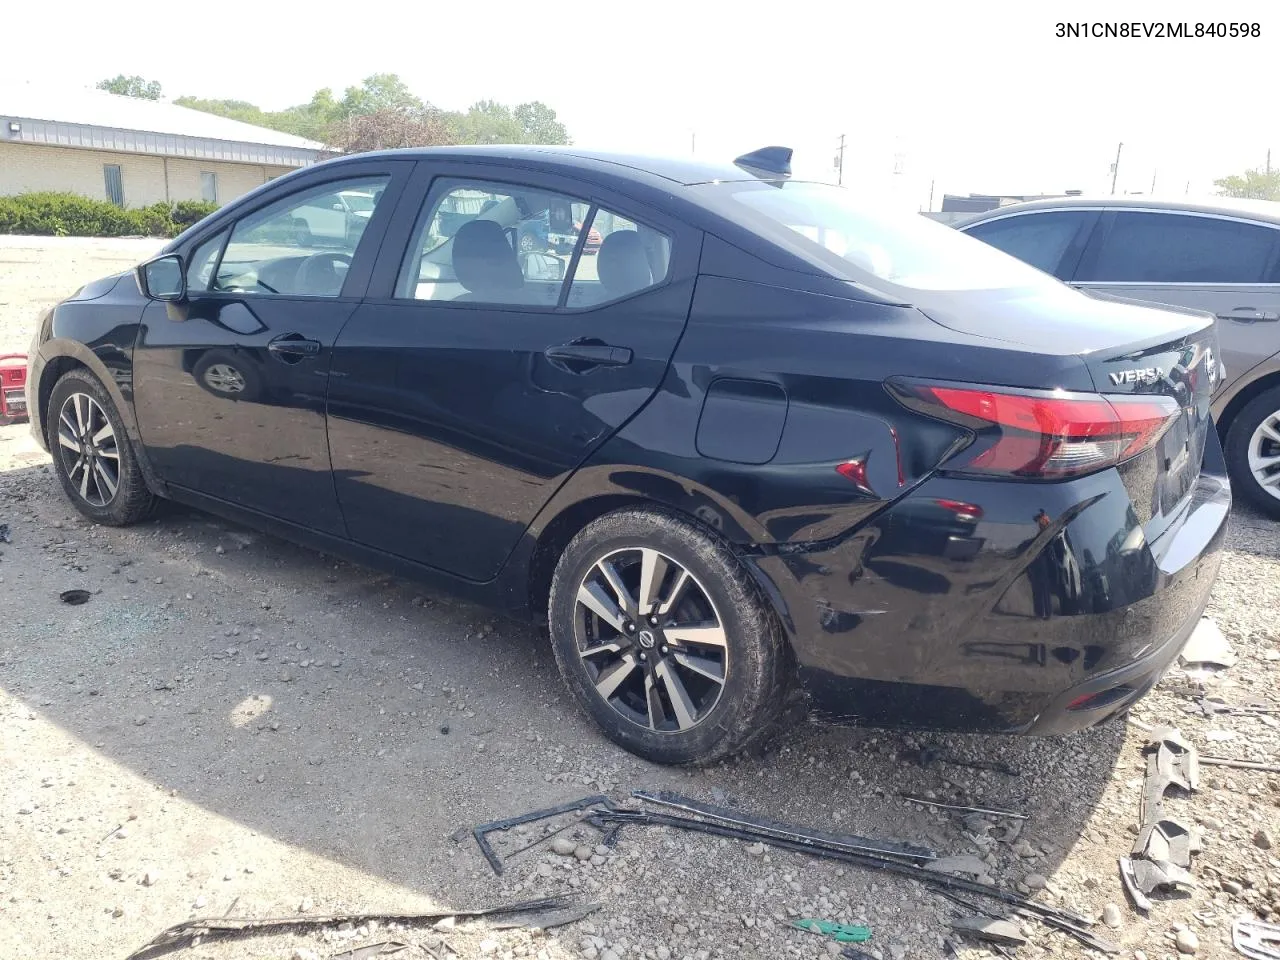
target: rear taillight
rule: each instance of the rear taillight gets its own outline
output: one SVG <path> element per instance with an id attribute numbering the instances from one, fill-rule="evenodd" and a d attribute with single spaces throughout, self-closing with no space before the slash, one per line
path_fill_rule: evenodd
<path id="1" fill-rule="evenodd" d="M 1152 447 L 1182 412 L 1173 398 L 1160 396 L 1109 396 L 1061 391 L 1028 391 L 960 385 L 895 382 L 890 386 L 903 402 L 917 410 L 973 430 L 974 441 L 945 465 L 947 470 L 1038 479 L 1058 479 L 1093 472 L 1122 462 Z"/>

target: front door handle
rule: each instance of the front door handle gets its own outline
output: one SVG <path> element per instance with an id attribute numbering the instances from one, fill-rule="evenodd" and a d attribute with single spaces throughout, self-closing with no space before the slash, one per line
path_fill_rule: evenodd
<path id="1" fill-rule="evenodd" d="M 321 345 L 319 341 L 303 338 L 296 334 L 287 334 L 272 340 L 268 344 L 268 349 L 270 353 L 284 359 L 294 360 L 318 355 L 321 349 Z"/>
<path id="2" fill-rule="evenodd" d="M 1236 307 L 1229 311 L 1216 315 L 1221 319 L 1244 323 L 1265 322 L 1273 322 L 1280 321 L 1280 313 L 1260 310 L 1253 307 Z"/>
<path id="3" fill-rule="evenodd" d="M 554 362 L 582 367 L 611 366 L 622 366 L 631 363 L 633 355 L 631 348 L 612 346 L 600 343 L 584 343 L 572 342 L 551 347 L 544 351 L 544 356 Z"/>

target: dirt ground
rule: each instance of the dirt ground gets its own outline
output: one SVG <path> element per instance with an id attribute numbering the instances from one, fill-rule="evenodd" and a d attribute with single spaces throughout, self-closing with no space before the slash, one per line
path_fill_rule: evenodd
<path id="1" fill-rule="evenodd" d="M 602 907 L 587 919 L 543 933 L 459 921 L 452 930 L 363 924 L 202 943 L 173 956 L 230 960 L 326 957 L 391 938 L 411 944 L 410 958 L 442 937 L 460 957 L 587 957 L 595 960 L 828 957 L 832 944 L 788 926 L 798 916 L 868 924 L 874 936 L 862 949 L 880 959 L 941 958 L 950 940 L 964 958 L 996 955 L 948 932 L 961 910 L 920 884 L 821 860 L 663 828 L 626 827 L 614 849 L 595 851 L 601 835 L 582 825 L 565 833 L 589 847 L 583 860 L 541 846 L 515 857 L 501 879 L 490 871 L 464 827 L 605 790 L 621 803 L 634 788 L 665 788 L 799 824 L 932 845 L 942 853 L 983 856 L 995 882 L 1096 918 L 1115 903 L 1119 928 L 1095 927 L 1131 957 L 1175 957 L 1177 934 L 1202 957 L 1234 957 L 1229 928 L 1236 915 L 1280 910 L 1279 776 L 1206 767 L 1199 792 L 1167 801 L 1166 812 L 1205 829 L 1193 894 L 1159 898 L 1147 919 L 1126 902 L 1115 864 L 1134 842 L 1146 724 L 1175 723 L 1205 753 L 1277 762 L 1279 724 L 1269 715 L 1196 716 L 1188 695 L 1206 687 L 1231 699 L 1279 701 L 1280 527 L 1239 509 L 1210 611 L 1239 654 L 1235 667 L 1207 678 L 1174 670 L 1125 722 L 1055 741 L 929 736 L 801 726 L 767 755 L 697 771 L 663 769 L 633 758 L 602 739 L 568 699 L 540 632 L 403 582 L 172 505 L 134 529 L 95 528 L 71 509 L 25 426 L 0 427 L 0 517 L 12 542 L 0 544 L 0 958 L 124 958 L 169 925 L 194 917 L 389 913 L 477 906 L 560 893 Z M 0 239 L 0 349 L 25 348 L 43 304 L 151 252 L 154 242 Z M 981 823 L 909 804 L 902 792 L 1029 813 L 1022 835 L 996 840 Z M 1074 940 L 1027 921 L 1023 958 L 1088 956 Z M 1019 776 L 909 758 L 923 744 L 963 759 L 1007 762 Z M 72 587 L 92 592 L 81 607 L 58 601 Z"/>

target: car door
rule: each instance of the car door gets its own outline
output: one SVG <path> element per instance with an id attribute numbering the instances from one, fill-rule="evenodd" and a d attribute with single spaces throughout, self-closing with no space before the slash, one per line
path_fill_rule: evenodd
<path id="1" fill-rule="evenodd" d="M 404 219 L 390 226 L 368 297 L 344 328 L 335 347 L 328 410 L 335 485 L 351 538 L 359 542 L 477 581 L 494 576 L 537 511 L 572 470 L 651 398 L 666 370 L 689 313 L 701 240 L 700 232 L 575 180 L 495 167 L 423 162 L 418 176 L 421 205 L 402 204 Z M 551 252 L 548 232 L 529 227 L 546 220 L 571 232 L 576 241 L 568 257 Z M 585 250 L 592 229 L 604 237 L 598 252 Z"/>
<path id="2" fill-rule="evenodd" d="M 380 161 L 344 165 L 284 184 L 230 222 L 217 222 L 184 251 L 188 282 L 188 299 L 175 305 L 152 301 L 145 309 L 134 353 L 136 406 L 140 432 L 158 474 L 172 486 L 331 534 L 345 533 L 333 486 L 323 410 L 334 341 L 365 290 L 383 228 L 414 164 L 406 161 Z M 339 189 L 381 190 L 374 221 L 362 237 L 319 237 L 299 212 L 334 203 Z"/>
<path id="3" fill-rule="evenodd" d="M 1228 387 L 1258 363 L 1280 351 L 1280 228 L 1224 215 L 1178 211 L 1120 209 L 1104 213 L 1071 281 L 1079 288 L 1126 298 L 1181 306 L 1214 313 Z"/>

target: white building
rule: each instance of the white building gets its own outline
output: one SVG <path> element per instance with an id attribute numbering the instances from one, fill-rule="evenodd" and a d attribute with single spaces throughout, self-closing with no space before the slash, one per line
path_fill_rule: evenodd
<path id="1" fill-rule="evenodd" d="M 161 201 L 209 200 L 222 204 L 287 171 L 314 163 L 327 156 L 321 143 L 164 102 L 127 97 L 89 89 L 59 90 L 31 83 L 0 87 L 0 196 L 36 191 L 72 192 L 135 208 Z"/>

